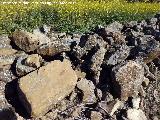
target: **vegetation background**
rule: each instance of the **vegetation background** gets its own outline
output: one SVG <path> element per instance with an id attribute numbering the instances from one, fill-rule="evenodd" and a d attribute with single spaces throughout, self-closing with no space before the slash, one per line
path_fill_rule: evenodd
<path id="1" fill-rule="evenodd" d="M 138 2 L 130 2 L 123 0 L 46 0 L 48 1 L 40 0 L 1 0 L 0 3 L 0 34 L 10 33 L 16 29 L 27 29 L 28 31 L 32 31 L 33 29 L 43 25 L 45 24 L 51 26 L 57 30 L 63 32 L 72 32 L 77 33 L 82 32 L 86 32 L 98 25 L 105 25 L 115 21 L 125 22 L 135 20 L 140 20 L 152 17 L 154 14 L 160 11 L 160 4 L 155 1 L 151 1 L 147 0 Z M 40 2 L 52 2 L 52 4 L 51 5 L 47 4 L 43 4 Z M 13 3 L 7 4 L 3 2 L 19 2 L 16 4 Z M 24 4 L 23 1 L 27 1 L 31 3 L 28 4 Z M 39 2 L 36 4 L 31 2 Z M 63 4 L 61 2 L 67 2 Z"/>

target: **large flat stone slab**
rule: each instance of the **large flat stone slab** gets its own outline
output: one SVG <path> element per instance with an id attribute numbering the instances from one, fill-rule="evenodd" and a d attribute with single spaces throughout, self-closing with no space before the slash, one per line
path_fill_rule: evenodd
<path id="1" fill-rule="evenodd" d="M 19 79 L 19 95 L 20 99 L 27 110 L 29 114 L 31 114 L 32 117 L 39 117 L 42 115 L 43 115 L 49 111 L 52 107 L 55 104 L 71 93 L 75 86 L 77 81 L 77 77 L 75 71 L 72 69 L 70 61 L 66 60 L 65 60 L 62 62 L 58 60 L 55 60 L 42 67 L 38 70 L 34 71 L 23 77 Z"/>

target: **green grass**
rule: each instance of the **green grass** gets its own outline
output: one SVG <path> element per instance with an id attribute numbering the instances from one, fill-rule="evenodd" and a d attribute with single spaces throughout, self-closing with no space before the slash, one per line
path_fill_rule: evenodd
<path id="1" fill-rule="evenodd" d="M 16 29 L 26 29 L 30 31 L 35 28 L 44 24 L 50 25 L 57 29 L 58 31 L 69 32 L 86 32 L 88 31 L 97 25 L 105 25 L 110 23 L 114 21 L 121 21 L 119 22 L 125 21 L 123 22 L 134 20 L 140 20 L 151 17 L 156 13 L 160 11 L 160 4 L 154 3 L 128 3 L 121 1 L 121 2 L 117 0 L 109 0 L 109 2 L 105 2 L 104 0 L 101 0 L 101 2 L 90 0 L 75 0 L 78 2 L 75 4 L 54 4 L 50 6 L 49 5 L 35 4 L 30 4 L 26 5 L 22 4 L 14 5 L 15 4 L 6 5 L 0 4 L 0 34 L 9 33 L 15 30 Z M 29 1 L 33 1 L 35 0 L 31 0 Z M 68 1 L 70 0 L 66 0 L 64 1 Z M 52 1 L 54 0 L 49 0 Z"/>

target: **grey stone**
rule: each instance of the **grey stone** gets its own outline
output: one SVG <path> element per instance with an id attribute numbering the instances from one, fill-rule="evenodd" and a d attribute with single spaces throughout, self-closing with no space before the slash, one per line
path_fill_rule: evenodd
<path id="1" fill-rule="evenodd" d="M 123 27 L 123 25 L 116 21 L 112 23 L 107 26 L 106 29 L 107 30 L 111 32 L 112 31 L 113 32 L 117 31 L 121 31 Z"/>
<path id="2" fill-rule="evenodd" d="M 131 61 L 131 60 L 122 65 L 118 66 L 114 68 L 113 69 L 113 76 L 114 88 L 117 93 L 116 94 L 120 96 L 121 100 L 127 100 L 129 96 L 130 97 L 134 97 L 138 95 L 138 91 L 140 90 L 140 87 L 142 83 L 145 78 L 144 74 L 144 70 L 143 66 L 139 63 L 135 61 Z"/>
<path id="3" fill-rule="evenodd" d="M 39 45 L 45 44 L 51 42 L 50 38 L 45 35 L 47 34 L 43 34 L 41 31 L 37 30 L 35 30 L 34 29 L 33 34 L 38 37 Z"/>
<path id="4" fill-rule="evenodd" d="M 95 88 L 94 83 L 93 85 L 92 81 L 85 79 L 80 79 L 82 80 L 78 81 L 77 86 L 81 91 L 82 89 L 83 95 L 83 103 L 88 104 L 92 104 L 96 102 L 97 100 L 96 96 L 94 92 Z"/>
<path id="5" fill-rule="evenodd" d="M 138 109 L 139 109 L 140 105 L 140 103 L 141 99 L 139 98 L 133 98 L 132 100 L 133 108 Z"/>
<path id="6" fill-rule="evenodd" d="M 102 69 L 102 66 L 101 66 L 104 60 L 105 55 L 108 49 L 107 46 L 108 45 L 104 43 L 104 46 L 98 46 L 100 47 L 96 53 L 92 56 L 91 60 L 92 64 L 91 65 L 91 70 L 93 71 L 94 75 L 94 77 L 93 77 L 96 82 L 97 85 L 99 82 L 100 77 L 100 73 Z M 104 47 L 105 46 L 107 47 Z"/>
<path id="7" fill-rule="evenodd" d="M 63 42 L 59 40 L 58 40 L 51 42 L 43 45 L 37 48 L 37 50 L 36 50 L 38 54 L 45 56 L 53 56 L 59 53 L 66 51 L 70 51 L 70 44 L 67 44 L 67 41 L 63 41 Z"/>
<path id="8" fill-rule="evenodd" d="M 85 36 L 88 38 L 85 38 L 85 42 L 86 41 L 84 45 L 82 46 L 77 45 L 73 50 L 76 54 L 76 57 L 80 59 L 83 55 L 88 54 L 88 50 L 89 51 L 93 48 L 97 46 L 97 45 L 104 48 L 107 46 L 105 46 L 106 44 L 105 40 L 104 42 L 103 39 L 101 37 L 96 34 L 95 35 L 91 35 Z M 82 42 L 78 43 L 81 44 L 81 43 Z"/>
<path id="9" fill-rule="evenodd" d="M 2 68 L 0 68 L 0 81 L 6 82 L 4 83 L 10 82 L 14 79 L 16 78 L 16 77 L 10 69 L 10 66 L 6 66 Z"/>
<path id="10" fill-rule="evenodd" d="M 102 120 L 102 118 L 103 118 L 101 113 L 96 111 L 91 111 L 91 120 Z"/>
<path id="11" fill-rule="evenodd" d="M 146 117 L 144 112 L 140 109 L 139 110 L 135 109 L 128 109 L 127 112 L 127 118 L 130 120 L 147 120 L 147 117 Z"/>
<path id="12" fill-rule="evenodd" d="M 1 35 L 0 36 L 0 48 L 12 48 L 12 46 L 10 44 L 11 41 L 8 37 L 8 35 L 3 34 Z"/>
<path id="13" fill-rule="evenodd" d="M 125 61 L 125 59 L 129 56 L 130 52 L 130 48 L 128 46 L 124 45 L 122 45 L 119 49 L 112 54 L 106 61 L 107 65 L 115 65 L 121 62 Z"/>
<path id="14" fill-rule="evenodd" d="M 12 65 L 15 60 L 20 56 L 24 54 L 25 53 L 21 51 L 17 51 L 13 49 L 8 48 L 10 49 L 6 48 L 0 48 L 0 53 L 1 51 L 0 56 L 0 67 L 2 67 L 8 65 Z"/>
<path id="15" fill-rule="evenodd" d="M 26 74 L 31 72 L 37 69 L 34 67 L 32 67 L 25 65 L 25 60 L 27 59 L 28 55 L 22 55 L 24 56 L 20 56 L 17 60 L 16 67 L 16 73 L 18 76 L 22 76 L 26 75 Z"/>
<path id="16" fill-rule="evenodd" d="M 18 58 L 16 64 L 16 72 L 18 76 L 23 76 L 35 70 L 41 66 L 43 66 L 45 63 L 41 56 L 40 56 L 37 54 L 33 54 L 29 55 L 23 55 Z"/>

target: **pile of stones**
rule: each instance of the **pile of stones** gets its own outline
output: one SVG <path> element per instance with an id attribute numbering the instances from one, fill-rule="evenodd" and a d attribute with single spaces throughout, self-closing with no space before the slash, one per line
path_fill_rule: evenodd
<path id="1" fill-rule="evenodd" d="M 140 21 L 133 21 L 126 23 L 113 22 L 112 24 L 105 26 L 98 26 L 89 33 L 79 34 L 60 33 L 56 31 L 51 27 L 44 25 L 43 27 L 36 29 L 31 33 L 24 30 L 17 30 L 10 35 L 1 35 L 0 38 L 0 120 L 151 120 L 149 119 L 156 120 L 160 119 L 160 37 L 160 14 L 156 14 L 154 18 Z"/>

